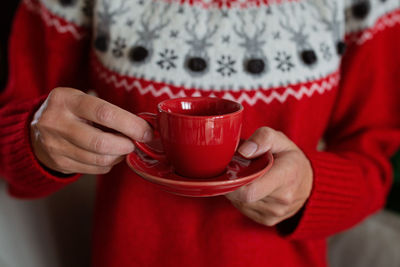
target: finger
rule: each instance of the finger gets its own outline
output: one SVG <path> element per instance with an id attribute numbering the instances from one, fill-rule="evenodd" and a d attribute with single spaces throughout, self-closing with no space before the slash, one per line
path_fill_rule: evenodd
<path id="1" fill-rule="evenodd" d="M 263 199 L 255 202 L 249 203 L 243 203 L 242 206 L 243 208 L 255 210 L 260 212 L 261 213 L 270 215 L 268 216 L 273 216 L 279 218 L 286 218 L 290 216 L 298 210 L 302 205 L 303 204 L 299 201 L 290 205 L 285 204 L 287 203 L 282 203 L 275 199 L 273 198 L 267 197 Z"/>
<path id="2" fill-rule="evenodd" d="M 243 208 L 234 204 L 235 207 L 243 214 L 254 221 L 260 224 L 267 226 L 273 226 L 282 221 L 283 219 L 284 218 L 279 218 L 267 213 L 260 212 L 259 210 L 247 208 Z"/>
<path id="3" fill-rule="evenodd" d="M 302 206 L 301 202 L 297 205 L 292 207 L 288 207 L 277 202 L 273 199 L 267 198 L 266 202 L 258 201 L 254 203 L 246 204 L 247 203 L 232 202 L 233 205 L 242 213 L 253 220 L 261 224 L 269 226 L 273 226 L 295 215 Z"/>
<path id="4" fill-rule="evenodd" d="M 271 128 L 267 127 L 261 127 L 254 132 L 254 134 L 239 147 L 238 152 L 245 157 L 250 158 L 254 158 L 259 156 L 269 151 L 272 153 L 278 153 L 292 149 L 296 147 L 293 142 L 282 133 Z"/>
<path id="5" fill-rule="evenodd" d="M 255 180 L 251 183 L 242 187 L 235 191 L 227 194 L 228 199 L 229 199 L 246 203 L 256 202 L 270 195 L 281 187 L 285 180 L 285 177 L 291 174 L 292 169 L 287 167 L 289 164 L 284 152 L 280 154 L 277 154 L 273 165 L 269 171 L 262 176 Z M 291 151 L 286 153 L 292 153 Z"/>
<path id="6" fill-rule="evenodd" d="M 64 126 L 68 129 L 61 132 L 64 138 L 73 144 L 83 149 L 97 154 L 114 155 L 120 156 L 121 155 L 125 155 L 130 153 L 134 150 L 134 146 L 132 142 L 129 138 L 116 134 L 104 132 L 82 121 L 73 120 Z"/>
<path id="7" fill-rule="evenodd" d="M 257 210 L 253 209 L 250 209 L 245 212 L 241 212 L 245 214 L 255 221 L 263 225 L 270 226 L 274 226 L 283 221 L 291 217 L 297 213 L 295 211 L 285 214 L 285 216 L 277 216 L 273 213 L 268 212 L 262 213 Z"/>
<path id="8" fill-rule="evenodd" d="M 83 164 L 101 167 L 109 167 L 113 166 L 121 161 L 125 157 L 118 155 L 113 155 L 99 154 L 88 151 L 76 146 L 68 141 L 57 136 L 52 136 L 52 138 L 47 138 L 46 149 L 52 161 L 57 162 L 58 159 L 65 157 L 81 163 Z"/>
<path id="9" fill-rule="evenodd" d="M 71 110 L 73 110 L 75 115 L 79 117 L 96 123 L 117 131 L 135 140 L 143 142 L 149 142 L 152 138 L 152 130 L 146 121 L 131 113 L 99 98 L 85 94 L 76 95 L 76 101 L 71 101 L 73 102 Z"/>
<path id="10" fill-rule="evenodd" d="M 115 165 L 121 161 L 124 157 L 125 156 L 111 155 L 99 154 L 84 150 L 70 143 L 66 145 L 68 146 L 68 148 L 64 150 L 62 155 L 69 158 L 74 160 L 83 164 L 101 167 L 111 167 Z"/>
<path id="11" fill-rule="evenodd" d="M 63 173 L 66 174 L 80 173 L 83 174 L 103 174 L 107 173 L 111 170 L 111 166 L 104 167 L 100 166 L 88 165 L 77 161 L 68 157 L 64 157 L 60 156 L 55 160 L 53 160 L 53 166 L 49 166 L 50 168 Z"/>

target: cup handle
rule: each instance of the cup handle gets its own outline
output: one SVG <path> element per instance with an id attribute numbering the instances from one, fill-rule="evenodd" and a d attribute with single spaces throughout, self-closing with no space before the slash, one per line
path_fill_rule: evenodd
<path id="1" fill-rule="evenodd" d="M 164 152 L 159 151 L 144 143 L 133 140 L 134 144 L 147 155 L 154 159 L 164 162 L 166 161 L 166 156 Z M 156 114 L 145 112 L 136 115 L 148 122 L 153 129 L 155 133 L 158 133 L 159 131 L 158 123 Z"/>

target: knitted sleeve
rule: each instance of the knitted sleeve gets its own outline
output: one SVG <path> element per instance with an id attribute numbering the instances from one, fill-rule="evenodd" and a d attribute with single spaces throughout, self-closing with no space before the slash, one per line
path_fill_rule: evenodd
<path id="1" fill-rule="evenodd" d="M 9 74 L 7 87 L 0 94 L 0 174 L 8 183 L 10 192 L 13 196 L 28 198 L 45 196 L 59 189 L 77 179 L 79 175 L 66 178 L 57 177 L 46 171 L 37 161 L 31 149 L 29 137 L 29 124 L 34 113 L 48 94 L 51 89 L 60 86 L 67 86 L 84 89 L 87 77 L 86 70 L 88 39 L 89 33 L 87 26 L 89 19 L 83 12 L 83 0 L 77 3 L 77 7 L 71 7 L 66 17 L 56 15 L 61 5 L 69 5 L 78 1 L 53 1 L 23 0 L 20 5 L 15 16 L 14 22 L 10 37 L 9 52 Z"/>
<path id="2" fill-rule="evenodd" d="M 314 151 L 306 153 L 311 162 L 314 174 L 314 182 L 311 195 L 303 210 L 296 228 L 288 237 L 296 239 L 324 238 L 354 225 L 383 206 L 392 182 L 392 170 L 389 159 L 399 149 L 400 139 L 400 10 L 398 1 L 352 1 L 346 8 L 346 39 L 347 47 L 341 68 L 341 82 L 336 105 L 325 138 L 326 150 L 318 152 Z"/>

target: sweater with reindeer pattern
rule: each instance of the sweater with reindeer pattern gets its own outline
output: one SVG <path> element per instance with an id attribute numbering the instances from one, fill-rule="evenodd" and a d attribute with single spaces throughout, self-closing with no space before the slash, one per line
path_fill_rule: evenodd
<path id="1" fill-rule="evenodd" d="M 59 177 L 47 171 L 37 162 L 30 146 L 28 127 L 33 114 L 53 88 L 60 86 L 74 87 L 92 93 L 133 113 L 156 111 L 156 104 L 164 99 L 188 96 L 212 96 L 231 99 L 242 103 L 245 109 L 242 137 L 247 138 L 259 127 L 268 126 L 283 132 L 302 149 L 312 164 L 314 181 L 311 195 L 300 213 L 275 227 L 262 226 L 244 216 L 224 197 L 194 198 L 182 197 L 165 192 L 137 176 L 123 163 L 114 167 L 111 172 L 98 178 L 93 237 L 92 264 L 97 267 L 136 266 L 319 266 L 326 266 L 326 237 L 353 226 L 382 206 L 391 183 L 391 169 L 388 159 L 398 149 L 400 141 L 400 52 L 400 2 L 396 0 L 115 0 L 22 0 L 15 18 L 10 43 L 10 73 L 8 85 L 0 95 L 0 173 L 8 183 L 10 195 L 22 198 L 44 197 L 79 179 L 80 174 L 70 177 Z"/>

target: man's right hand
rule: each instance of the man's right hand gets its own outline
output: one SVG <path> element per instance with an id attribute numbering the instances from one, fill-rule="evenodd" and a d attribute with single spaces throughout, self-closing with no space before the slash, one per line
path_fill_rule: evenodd
<path id="1" fill-rule="evenodd" d="M 150 141 L 152 137 L 152 130 L 147 122 L 131 113 L 101 99 L 71 88 L 56 88 L 51 92 L 46 100 L 35 114 L 30 126 L 31 134 L 31 141 L 34 153 L 39 161 L 47 167 L 53 170 L 66 174 L 78 173 L 93 174 L 103 174 L 109 172 L 114 165 L 118 163 L 128 154 L 134 150 L 133 140 L 144 142 Z M 93 126 L 97 124 L 108 128 L 116 133 L 107 132 Z"/>

